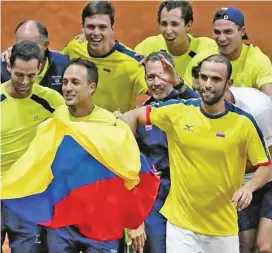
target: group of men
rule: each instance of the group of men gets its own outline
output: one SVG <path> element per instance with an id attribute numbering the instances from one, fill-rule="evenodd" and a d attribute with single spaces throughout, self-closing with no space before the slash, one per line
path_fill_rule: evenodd
<path id="1" fill-rule="evenodd" d="M 195 37 L 189 34 L 193 21 L 193 8 L 188 1 L 165 1 L 161 3 L 158 12 L 158 22 L 161 34 L 150 37 L 139 43 L 133 51 L 113 38 L 115 11 L 113 5 L 106 1 L 92 1 L 82 10 L 82 24 L 85 40 L 72 39 L 60 53 L 49 50 L 48 32 L 45 26 L 38 21 L 28 20 L 19 24 L 15 31 L 16 42 L 11 51 L 4 52 L 1 67 L 1 177 L 24 154 L 34 137 L 39 124 L 50 117 L 56 117 L 65 120 L 114 125 L 117 117 L 128 123 L 134 133 L 141 152 L 149 158 L 161 179 L 161 185 L 154 205 L 144 224 L 137 229 L 127 231 L 135 251 L 150 253 L 170 253 L 174 252 L 195 253 L 249 253 L 257 250 L 261 253 L 272 253 L 272 168 L 271 163 L 272 141 L 272 67 L 269 59 L 258 47 L 242 42 L 247 37 L 242 11 L 232 7 L 218 9 L 213 18 L 213 40 L 205 37 Z M 120 241 L 100 242 L 84 237 L 75 226 L 47 230 L 24 220 L 1 204 L 2 211 L 1 235 L 2 245 L 7 233 L 12 252 L 18 253 L 46 251 L 50 253 L 71 252 L 120 252 Z M 147 92 L 150 97 L 141 108 L 132 111 L 137 96 Z M 47 244 L 41 250 L 40 239 Z M 245 172 L 255 172 L 246 175 L 243 183 Z"/>

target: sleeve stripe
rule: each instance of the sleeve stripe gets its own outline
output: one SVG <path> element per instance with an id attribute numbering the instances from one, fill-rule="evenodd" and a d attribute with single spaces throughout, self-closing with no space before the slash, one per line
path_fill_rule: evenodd
<path id="1" fill-rule="evenodd" d="M 252 123 L 255 128 L 257 132 L 263 147 L 265 152 L 268 159 L 269 161 L 271 158 L 270 153 L 266 147 L 265 140 L 264 142 L 264 137 L 261 130 L 260 129 L 254 117 L 250 114 L 235 106 L 230 103 L 226 104 L 228 105 L 229 109 L 231 112 L 239 114 L 239 115 L 247 117 Z"/>
<path id="2" fill-rule="evenodd" d="M 267 166 L 272 165 L 272 160 L 269 160 L 269 161 L 262 163 L 257 164 L 256 167 L 257 168 L 261 166 Z"/>
<path id="3" fill-rule="evenodd" d="M 39 104 L 45 108 L 43 109 L 45 109 L 52 113 L 56 110 L 50 106 L 50 105 L 45 99 L 38 96 L 34 94 L 30 97 L 33 101 L 34 101 L 38 103 Z"/>
<path id="4" fill-rule="evenodd" d="M 147 106 L 146 107 L 146 123 L 147 125 L 151 125 L 150 115 L 151 111 L 151 106 L 149 105 Z"/>
<path id="5" fill-rule="evenodd" d="M 5 94 L 1 94 L 1 102 L 5 100 L 7 97 L 6 98 Z"/>

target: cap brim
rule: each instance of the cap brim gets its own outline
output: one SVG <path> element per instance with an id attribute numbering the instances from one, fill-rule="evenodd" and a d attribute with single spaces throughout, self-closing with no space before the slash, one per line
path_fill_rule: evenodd
<path id="1" fill-rule="evenodd" d="M 249 40 L 248 36 L 246 35 L 248 34 L 244 34 L 242 37 L 243 40 Z"/>

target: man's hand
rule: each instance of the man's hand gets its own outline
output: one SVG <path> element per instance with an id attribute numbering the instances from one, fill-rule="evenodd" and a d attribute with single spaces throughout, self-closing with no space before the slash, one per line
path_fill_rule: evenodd
<path id="1" fill-rule="evenodd" d="M 143 251 L 144 246 L 146 238 L 145 229 L 144 223 L 141 225 L 136 229 L 127 229 L 128 234 L 129 238 L 129 240 L 128 244 L 131 243 L 135 251 L 138 252 L 142 253 Z"/>
<path id="2" fill-rule="evenodd" d="M 164 74 L 160 75 L 158 75 L 156 76 L 165 82 L 175 85 L 179 83 L 180 83 L 180 78 L 177 73 L 173 65 L 162 55 L 160 55 L 160 60 L 162 64 L 164 70 Z"/>
<path id="3" fill-rule="evenodd" d="M 157 171 L 159 170 L 153 169 L 155 170 L 154 174 L 160 179 L 161 177 L 162 171 Z"/>
<path id="4" fill-rule="evenodd" d="M 113 112 L 114 116 L 118 119 L 122 116 L 122 113 L 118 111 L 114 111 L 116 112 Z"/>
<path id="5" fill-rule="evenodd" d="M 251 186 L 252 185 L 247 183 L 244 185 L 234 193 L 232 200 L 232 201 L 237 207 L 238 211 L 240 211 L 248 207 L 252 200 L 253 187 Z"/>
<path id="6" fill-rule="evenodd" d="M 137 64 L 139 65 L 143 65 L 147 62 L 146 61 L 147 56 L 143 54 L 140 54 L 136 53 L 135 56 L 138 56 L 142 58 L 142 60 Z"/>
<path id="7" fill-rule="evenodd" d="M 2 62 L 6 61 L 8 64 L 10 59 L 12 47 L 9 47 L 8 49 L 1 54 L 1 60 Z"/>
<path id="8" fill-rule="evenodd" d="M 86 38 L 84 32 L 83 32 L 80 34 L 75 36 L 75 39 L 80 43 L 82 43 L 86 41 Z"/>

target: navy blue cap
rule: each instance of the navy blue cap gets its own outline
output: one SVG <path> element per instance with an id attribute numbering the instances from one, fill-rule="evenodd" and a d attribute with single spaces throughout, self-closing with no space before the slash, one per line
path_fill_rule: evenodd
<path id="1" fill-rule="evenodd" d="M 238 25 L 242 27 L 245 25 L 244 22 L 244 16 L 242 12 L 238 9 L 233 7 L 225 7 L 216 11 L 215 15 L 214 13 L 213 21 L 214 23 L 217 19 L 218 20 L 222 19 L 231 21 Z M 248 40 L 248 36 L 245 34 L 242 38 L 246 40 Z"/>

